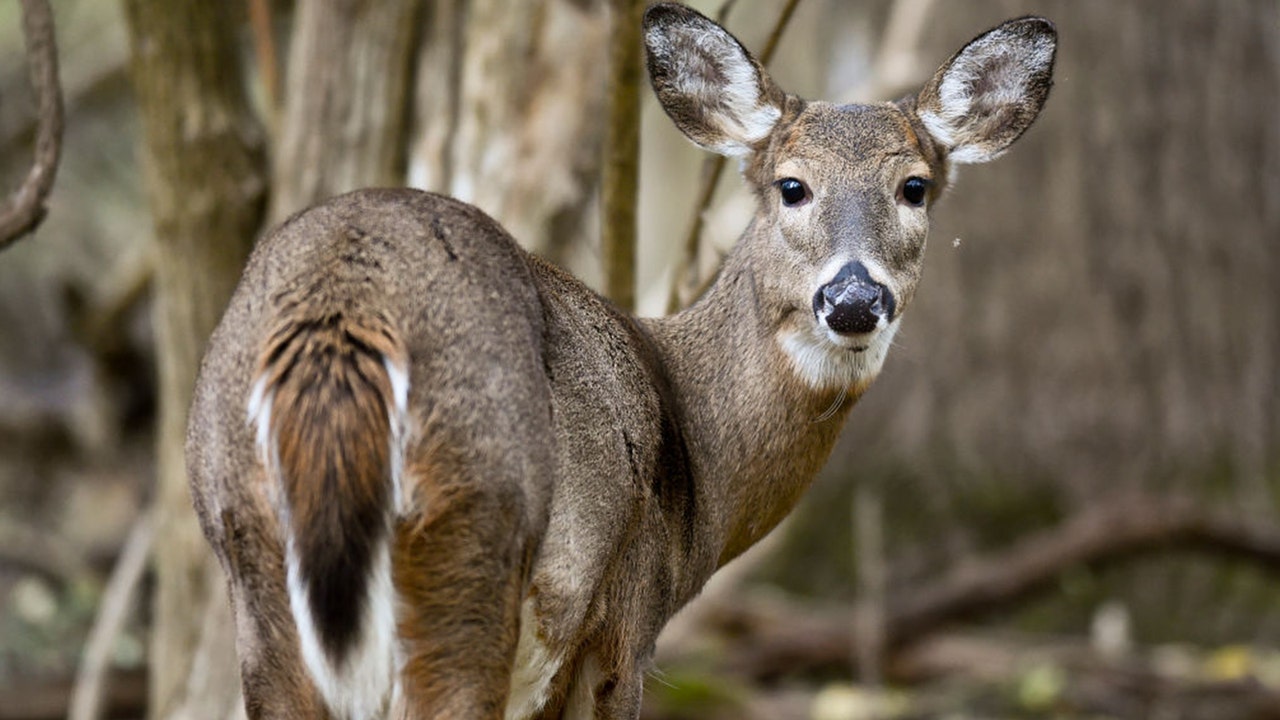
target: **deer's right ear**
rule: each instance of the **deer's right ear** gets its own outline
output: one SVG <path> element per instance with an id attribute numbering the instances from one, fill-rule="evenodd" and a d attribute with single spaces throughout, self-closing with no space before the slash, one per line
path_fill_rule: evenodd
<path id="1" fill-rule="evenodd" d="M 662 107 L 678 128 L 692 141 L 705 149 L 731 156 L 746 156 L 770 133 L 780 118 L 785 97 L 750 53 L 722 27 L 699 13 L 682 5 L 661 3 L 651 6 L 644 15 L 644 35 L 650 79 Z"/>

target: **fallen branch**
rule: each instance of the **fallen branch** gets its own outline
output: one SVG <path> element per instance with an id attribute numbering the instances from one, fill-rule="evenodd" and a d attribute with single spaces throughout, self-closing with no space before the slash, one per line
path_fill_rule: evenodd
<path id="1" fill-rule="evenodd" d="M 1251 525 L 1207 512 L 1191 500 L 1136 498 L 1086 510 L 1059 526 L 1033 535 L 1004 552 L 961 563 L 938 582 L 896 594 L 887 634 L 892 648 L 906 645 L 946 624 L 967 620 L 1019 602 L 1052 586 L 1062 572 L 1078 566 L 1111 563 L 1143 553 L 1174 548 L 1193 549 L 1252 561 L 1280 575 L 1280 529 L 1271 526 Z"/>
<path id="2" fill-rule="evenodd" d="M 63 127 L 63 109 L 52 12 L 46 0 L 22 0 L 23 29 L 31 82 L 36 92 L 39 122 L 35 152 L 31 167 L 18 189 L 11 194 L 0 208 L 0 251 L 34 230 L 47 214 L 45 203 L 52 188 L 60 156 Z"/>
<path id="3" fill-rule="evenodd" d="M 1028 537 L 1004 551 L 963 562 L 936 581 L 921 584 L 891 583 L 882 632 L 885 651 L 890 660 L 914 644 L 950 626 L 1012 607 L 1052 588 L 1063 572 L 1081 566 L 1098 567 L 1155 551 L 1190 549 L 1253 562 L 1280 576 L 1280 528 L 1235 520 L 1209 512 L 1190 500 L 1136 498 L 1084 511 L 1060 525 Z M 726 597 L 718 606 L 704 611 L 710 631 L 733 640 L 735 647 L 723 662 L 723 670 L 755 681 L 791 674 L 827 671 L 847 672 L 857 645 L 853 612 L 846 608 L 798 609 L 789 603 L 729 601 Z M 682 648 L 669 646 L 664 662 L 679 658 Z"/>

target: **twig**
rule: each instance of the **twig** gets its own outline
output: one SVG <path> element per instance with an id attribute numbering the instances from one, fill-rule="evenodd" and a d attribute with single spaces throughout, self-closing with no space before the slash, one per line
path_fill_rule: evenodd
<path id="1" fill-rule="evenodd" d="M 878 483 L 862 482 L 855 487 L 853 512 L 854 546 L 853 551 L 856 559 L 857 601 L 854 608 L 854 635 L 861 639 L 852 658 L 861 683 L 878 687 L 883 681 L 883 659 L 886 629 L 886 598 L 887 572 L 884 543 L 882 490 Z"/>
<path id="2" fill-rule="evenodd" d="M 125 622 L 136 591 L 144 574 L 154 535 L 153 523 L 149 512 L 135 524 L 123 547 L 122 552 L 104 592 L 97 616 L 88 636 L 70 700 L 68 720 L 97 720 L 102 714 L 103 679 L 109 667 L 112 647 Z"/>
<path id="3" fill-rule="evenodd" d="M 1070 716 L 1217 718 L 1276 718 L 1280 705 L 1280 692 L 1255 678 L 1217 679 L 1205 675 L 1180 673 L 1147 655 L 1116 657 L 1104 655 L 1081 640 L 1022 636 L 1003 633 L 994 638 L 991 633 L 971 634 L 946 633 L 918 644 L 896 660 L 892 673 L 896 682 L 910 684 L 943 677 L 969 685 L 1003 685 L 1035 666 L 1059 668 L 1064 674 L 1055 710 Z M 1206 654 L 1185 647 L 1174 651 L 1194 666 L 1207 661 Z"/>
<path id="4" fill-rule="evenodd" d="M 730 13 L 738 0 L 724 0 L 721 5 L 716 14 L 716 22 L 723 26 L 727 21 Z"/>
<path id="5" fill-rule="evenodd" d="M 799 3 L 799 0 L 787 0 L 774 24 L 759 56 L 759 61 L 762 66 L 768 66 L 772 59 L 783 35 Z"/>
<path id="6" fill-rule="evenodd" d="M 249 12 L 258 68 L 262 79 L 264 95 L 270 123 L 273 129 L 277 126 L 280 106 L 279 79 L 279 68 L 275 46 L 271 10 L 269 0 L 249 0 Z"/>
<path id="7" fill-rule="evenodd" d="M 711 155 L 704 160 L 701 175 L 701 182 L 689 228 L 686 234 L 681 259 L 674 275 L 666 309 L 667 313 L 675 313 L 684 303 L 681 296 L 682 287 L 688 292 L 691 300 L 703 292 L 708 285 L 699 279 L 697 271 L 697 261 L 704 221 L 726 164 L 725 155 Z M 800 0 L 787 0 L 772 28 L 758 59 L 762 66 L 768 66 Z M 718 16 L 726 18 L 734 0 L 727 0 L 721 7 Z"/>
<path id="8" fill-rule="evenodd" d="M 22 0 L 23 28 L 31 82 L 37 94 L 39 123 L 35 152 L 31 167 L 19 188 L 0 207 L 0 251 L 34 230 L 47 214 L 45 202 L 52 188 L 60 156 L 63 127 L 63 108 L 57 61 L 57 52 L 52 13 L 47 0 Z"/>
<path id="9" fill-rule="evenodd" d="M 644 0 L 613 0 L 610 48 L 610 71 L 604 158 L 601 183 L 602 233 L 602 257 L 604 265 L 605 294 L 621 308 L 629 312 L 635 308 L 636 237 L 636 205 L 639 171 L 639 143 L 641 63 L 640 29 Z"/>
<path id="10" fill-rule="evenodd" d="M 668 299 L 666 310 L 668 314 L 673 313 L 684 305 L 681 294 L 681 287 L 693 287 L 698 281 L 697 272 L 697 260 L 704 221 L 726 163 L 726 157 L 719 155 L 712 155 L 704 159 L 701 174 L 701 183 L 689 229 L 686 234 L 681 260 L 677 268 Z M 690 293 L 691 298 L 698 296 Z"/>

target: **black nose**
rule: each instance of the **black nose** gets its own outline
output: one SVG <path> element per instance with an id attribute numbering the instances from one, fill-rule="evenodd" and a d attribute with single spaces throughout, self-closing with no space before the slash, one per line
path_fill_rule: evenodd
<path id="1" fill-rule="evenodd" d="M 863 334 L 873 331 L 881 318 L 892 319 L 895 307 L 893 295 L 885 286 L 871 279 L 866 267 L 859 261 L 845 264 L 833 279 L 821 287 L 814 295 L 813 308 L 816 317 L 824 320 L 830 329 L 840 334 Z"/>

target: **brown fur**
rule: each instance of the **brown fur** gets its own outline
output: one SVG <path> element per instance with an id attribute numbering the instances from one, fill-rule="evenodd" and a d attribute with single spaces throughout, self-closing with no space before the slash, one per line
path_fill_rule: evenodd
<path id="1" fill-rule="evenodd" d="M 530 558 L 521 530 L 522 498 L 513 493 L 505 497 L 478 491 L 475 484 L 456 480 L 468 476 L 467 468 L 437 454 L 436 460 L 424 459 L 409 468 L 410 475 L 421 479 L 440 478 L 440 482 L 424 482 L 416 505 L 418 510 L 397 527 L 393 555 L 394 583 L 404 609 L 400 619 L 399 633 L 407 658 L 404 670 L 404 690 L 408 706 L 430 708 L 440 717 L 492 718 L 501 716 L 515 644 L 521 596 Z M 467 658 L 466 673 L 458 671 L 460 657 Z"/>
<path id="2" fill-rule="evenodd" d="M 265 393 L 273 398 L 270 419 L 282 487 L 303 577 L 307 580 L 311 606 L 327 652 L 339 658 L 360 630 L 365 576 L 375 544 L 386 535 L 391 491 L 391 433 L 389 410 L 395 406 L 384 358 L 404 367 L 404 351 L 386 319 L 362 309 L 344 311 L 330 304 L 315 308 L 301 302 L 286 304 L 280 324 L 267 340 L 259 367 Z"/>
<path id="3" fill-rule="evenodd" d="M 1034 97 L 1006 125 L 960 117 L 967 136 L 942 140 L 922 122 L 915 105 L 935 101 L 949 64 L 920 96 L 894 104 L 839 106 L 785 96 L 731 35 L 687 8 L 660 3 L 645 16 L 652 78 L 668 112 L 693 140 L 731 152 L 746 152 L 745 176 L 759 199 L 758 213 L 709 292 L 690 309 L 668 319 L 629 318 L 567 273 L 522 251 L 490 218 L 458 201 L 409 190 L 367 190 L 340 196 L 290 219 L 256 248 L 201 370 L 187 443 L 192 485 L 203 527 L 227 571 L 238 627 L 249 717 L 324 717 L 323 703 L 300 661 L 283 573 L 285 529 L 271 506 L 273 487 L 243 416 L 255 376 L 266 372 L 279 404 L 272 410 L 288 504 L 301 508 L 291 528 L 321 550 L 360 535 L 368 508 L 380 506 L 391 546 L 400 691 L 394 718 L 501 718 L 507 709 L 512 679 L 527 669 L 536 682 L 515 687 L 531 716 L 548 720 L 576 712 L 604 719 L 632 720 L 638 715 L 644 677 L 659 631 L 717 569 L 769 532 L 791 509 L 825 462 L 849 410 L 880 369 L 859 350 L 823 334 L 813 294 L 841 262 L 867 262 L 905 309 L 919 279 L 928 222 L 925 208 L 904 205 L 900 191 L 907 176 L 931 179 L 930 205 L 944 189 L 951 155 L 970 149 L 999 152 L 1026 127 L 1044 96 Z M 386 511 L 390 386 L 381 357 L 397 358 L 410 370 L 401 512 Z M 784 206 L 776 182 L 789 175 L 806 181 L 814 193 L 804 208 Z M 1046 41 L 1051 25 L 1030 21 L 996 29 L 1012 43 Z M 734 78 L 751 89 L 722 102 L 716 85 Z M 320 467 L 347 470 L 326 486 L 311 480 Z M 984 68 L 986 43 L 962 59 L 966 67 Z M 514 667 L 517 649 L 537 649 L 528 667 Z M 890 334 L 878 329 L 867 342 L 886 350 Z M 1022 77 L 1000 66 L 1004 91 Z"/>

